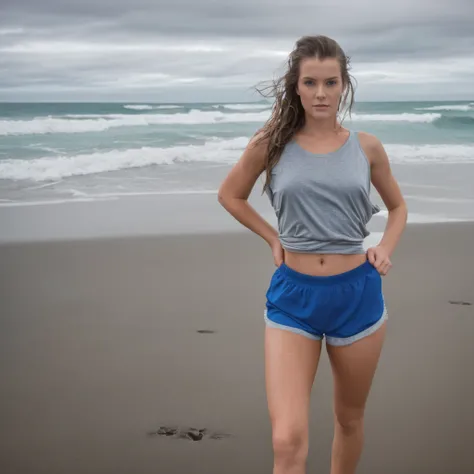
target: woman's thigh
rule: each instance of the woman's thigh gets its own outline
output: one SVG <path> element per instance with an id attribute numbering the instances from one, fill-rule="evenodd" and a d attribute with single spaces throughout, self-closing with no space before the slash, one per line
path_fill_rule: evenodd
<path id="1" fill-rule="evenodd" d="M 286 437 L 289 432 L 307 430 L 311 389 L 313 384 L 321 352 L 321 341 L 308 338 L 280 328 L 265 327 L 265 372 L 268 407 L 274 435 L 276 431 Z"/>
<path id="2" fill-rule="evenodd" d="M 332 346 L 327 343 L 327 350 L 331 365 L 334 379 L 334 408 L 337 418 L 343 423 L 349 423 L 362 417 L 381 353 L 386 333 L 386 321 L 377 331 L 347 346 Z"/>

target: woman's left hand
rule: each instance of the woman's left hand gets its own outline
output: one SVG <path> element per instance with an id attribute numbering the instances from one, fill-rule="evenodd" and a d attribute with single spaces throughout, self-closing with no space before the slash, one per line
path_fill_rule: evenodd
<path id="1" fill-rule="evenodd" d="M 392 266 L 392 264 L 390 260 L 388 251 L 382 246 L 377 246 L 367 249 L 367 256 L 369 261 L 377 270 L 381 275 L 386 275 Z"/>

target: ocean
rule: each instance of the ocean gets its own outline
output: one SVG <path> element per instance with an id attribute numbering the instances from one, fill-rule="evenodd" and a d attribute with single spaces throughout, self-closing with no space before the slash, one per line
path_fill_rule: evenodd
<path id="1" fill-rule="evenodd" d="M 60 202 L 115 199 L 127 196 L 185 194 L 214 194 L 229 168 L 236 162 L 255 130 L 261 126 L 269 115 L 271 104 L 264 101 L 251 103 L 205 104 L 201 103 L 183 104 L 55 103 L 0 103 L 0 206 L 52 205 Z M 385 145 L 394 172 L 409 206 L 411 222 L 474 220 L 474 102 L 409 102 L 357 103 L 351 119 L 345 119 L 345 126 L 354 130 L 363 130 L 377 135 Z"/>

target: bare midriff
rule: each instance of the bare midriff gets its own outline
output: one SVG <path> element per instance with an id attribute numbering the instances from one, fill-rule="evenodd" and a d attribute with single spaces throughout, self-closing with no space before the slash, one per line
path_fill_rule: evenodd
<path id="1" fill-rule="evenodd" d="M 298 272 L 315 276 L 331 276 L 349 271 L 361 265 L 366 262 L 367 258 L 366 254 L 352 254 L 348 255 L 342 254 L 314 254 L 290 252 L 286 250 L 284 252 L 284 261 L 286 266 Z"/>

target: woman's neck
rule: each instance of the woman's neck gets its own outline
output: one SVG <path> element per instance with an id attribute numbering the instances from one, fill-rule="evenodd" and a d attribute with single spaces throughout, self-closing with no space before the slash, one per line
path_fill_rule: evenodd
<path id="1" fill-rule="evenodd" d="M 332 120 L 315 120 L 309 117 L 305 122 L 299 133 L 304 135 L 319 136 L 325 136 L 329 135 L 338 134 L 344 131 L 344 129 L 341 124 L 337 121 Z"/>

